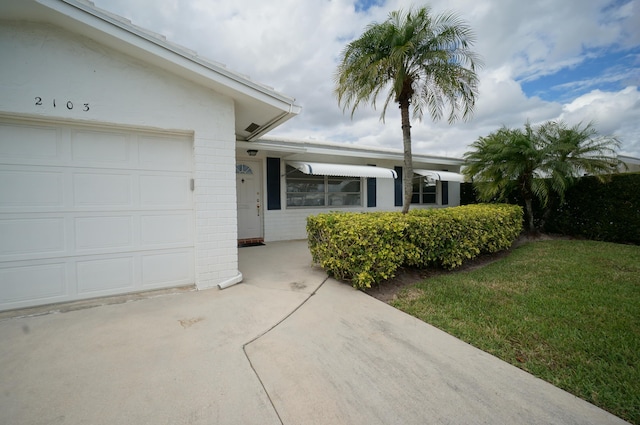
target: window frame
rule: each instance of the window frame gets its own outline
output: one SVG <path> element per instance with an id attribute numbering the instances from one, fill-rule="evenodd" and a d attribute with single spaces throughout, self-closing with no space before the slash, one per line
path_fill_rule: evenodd
<path id="1" fill-rule="evenodd" d="M 364 204 L 363 177 L 331 176 L 306 174 L 287 164 L 286 166 L 285 183 L 286 209 L 300 209 L 321 208 L 325 209 L 342 208 L 362 208 Z M 293 178 L 298 182 L 297 184 L 304 185 L 307 180 L 311 186 L 315 185 L 318 190 L 312 191 L 290 191 L 291 185 L 295 183 L 289 182 Z M 354 182 L 358 182 L 359 191 L 353 191 L 331 190 L 344 184 L 346 186 Z M 322 199 L 321 203 L 314 205 L 307 204 L 307 198 L 309 195 L 311 199 Z M 302 200 L 299 205 L 294 205 L 291 199 L 297 195 L 302 195 Z M 350 203 L 343 201 L 350 198 L 357 199 L 358 203 Z M 338 199 L 344 199 L 340 203 Z"/>
<path id="2" fill-rule="evenodd" d="M 418 174 L 414 174 L 412 185 L 412 194 L 411 205 L 440 205 L 438 196 L 439 192 L 438 187 L 438 180 L 435 180 L 435 185 L 428 185 L 426 177 Z M 425 202 L 425 196 L 433 196 L 433 202 Z M 418 188 L 418 192 L 415 191 L 416 185 L 416 179 L 420 179 L 417 184 Z M 425 192 L 426 188 L 433 188 L 433 191 Z M 418 200 L 414 202 L 415 196 L 418 196 Z"/>

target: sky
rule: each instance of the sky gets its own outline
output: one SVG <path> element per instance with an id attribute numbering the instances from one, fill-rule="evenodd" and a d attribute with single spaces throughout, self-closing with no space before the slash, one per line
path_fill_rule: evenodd
<path id="1" fill-rule="evenodd" d="M 351 41 L 359 37 L 368 24 L 385 21 L 392 10 L 429 6 L 433 15 L 453 11 L 473 29 L 476 41 L 473 48 L 482 58 L 484 65 L 478 72 L 480 83 L 473 118 L 449 124 L 446 119 L 434 122 L 427 113 L 421 121 L 412 121 L 413 153 L 461 158 L 474 141 L 503 127 L 520 128 L 527 122 L 537 124 L 550 120 L 562 120 L 571 125 L 592 122 L 601 135 L 617 137 L 623 143 L 619 153 L 640 158 L 640 0 L 433 0 L 429 2 L 396 0 L 92 0 L 96 6 L 131 20 L 134 24 L 163 35 L 170 41 L 196 51 L 201 56 L 226 65 L 230 69 L 292 98 L 303 108 L 301 114 L 270 132 L 268 136 L 292 139 L 346 143 L 382 148 L 403 149 L 399 110 L 390 105 L 383 123 L 380 110 L 364 104 L 352 115 L 341 108 L 334 93 L 334 78 L 341 51 Z"/>

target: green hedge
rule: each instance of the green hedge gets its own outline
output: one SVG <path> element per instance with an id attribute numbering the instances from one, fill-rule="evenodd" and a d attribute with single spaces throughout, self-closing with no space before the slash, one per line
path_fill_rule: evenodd
<path id="1" fill-rule="evenodd" d="M 349 281 L 357 288 L 366 288 L 393 277 L 397 269 L 403 266 L 429 267 L 436 266 L 452 269 L 482 253 L 496 252 L 510 247 L 522 230 L 522 209 L 517 206 L 501 204 L 493 205 L 481 204 L 442 209 L 413 210 L 405 215 L 398 212 L 376 213 L 326 213 L 307 217 L 308 240 L 313 261 L 337 279 Z"/>
<path id="2" fill-rule="evenodd" d="M 584 177 L 580 179 L 579 183 L 569 189 L 565 195 L 565 202 L 552 210 L 549 218 L 545 226 L 545 231 L 555 233 L 585 237 L 589 239 L 613 242 L 640 244 L 640 173 L 615 174 L 609 183 L 600 183 L 595 177 Z"/>
<path id="3" fill-rule="evenodd" d="M 481 202 L 477 199 L 477 192 L 473 184 L 469 182 L 461 182 L 460 185 L 460 205 L 477 204 Z"/>
<path id="4" fill-rule="evenodd" d="M 549 204 L 549 211 L 543 226 L 542 220 L 545 215 L 545 210 L 535 198 L 533 204 L 536 227 L 545 232 L 560 234 L 610 242 L 640 244 L 640 173 L 622 173 L 613 175 L 610 181 L 602 183 L 592 176 L 580 178 L 575 185 L 569 188 L 565 194 L 565 200 L 562 204 L 557 195 L 551 197 Z M 463 203 L 477 203 L 472 183 L 461 183 L 461 194 L 465 195 Z M 522 200 L 514 194 L 509 197 L 508 203 L 523 205 Z"/>

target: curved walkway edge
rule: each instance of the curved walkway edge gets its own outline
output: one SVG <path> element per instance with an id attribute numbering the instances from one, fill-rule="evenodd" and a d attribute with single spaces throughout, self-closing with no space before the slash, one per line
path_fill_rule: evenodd
<path id="1" fill-rule="evenodd" d="M 400 311 L 330 278 L 307 303 L 293 315 L 245 348 L 284 424 L 571 424 L 626 424 L 623 420 Z"/>

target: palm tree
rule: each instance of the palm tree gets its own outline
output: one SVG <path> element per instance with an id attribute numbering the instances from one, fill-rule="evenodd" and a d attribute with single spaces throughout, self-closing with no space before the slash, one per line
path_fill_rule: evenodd
<path id="1" fill-rule="evenodd" d="M 525 205 L 529 232 L 536 231 L 533 208 L 533 199 L 538 199 L 543 207 L 547 206 L 552 193 L 557 194 L 562 201 L 566 191 L 581 175 L 592 174 L 603 182 L 616 170 L 620 163 L 616 156 L 616 150 L 620 147 L 620 143 L 616 138 L 608 136 L 600 136 L 591 122 L 583 127 L 581 123 L 569 128 L 565 122 L 550 121 L 534 128 L 530 123 L 526 123 L 523 129 L 511 129 L 504 127 L 485 137 L 481 137 L 471 145 L 472 150 L 465 153 L 465 166 L 464 173 L 471 178 L 481 200 L 488 201 L 493 199 L 504 200 L 511 194 L 515 192 L 520 195 Z"/>
<path id="2" fill-rule="evenodd" d="M 389 102 L 398 103 L 401 113 L 401 123 L 404 153 L 404 198 L 403 213 L 408 212 L 411 203 L 413 174 L 411 140 L 411 127 L 409 111 L 411 105 L 414 119 L 421 120 L 425 107 L 429 112 L 433 120 L 439 120 L 448 108 L 448 120 L 450 124 L 457 120 L 461 109 L 463 119 L 469 119 L 472 114 L 477 94 L 478 78 L 475 71 L 480 64 L 480 58 L 469 49 L 475 40 L 470 28 L 455 15 L 450 13 L 432 16 L 427 6 L 416 10 L 391 12 L 387 20 L 380 24 L 370 24 L 360 37 L 347 45 L 341 54 L 341 58 L 335 77 L 337 99 L 345 110 L 351 108 L 351 117 L 361 103 L 371 103 L 375 109 L 377 96 L 383 91 L 387 92 L 381 116 L 383 122 Z"/>

